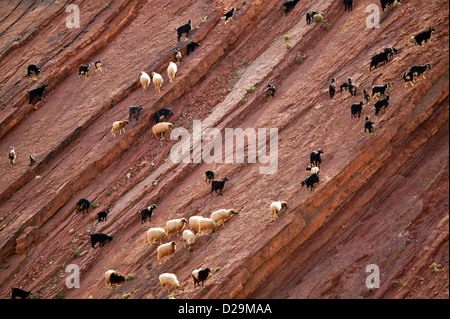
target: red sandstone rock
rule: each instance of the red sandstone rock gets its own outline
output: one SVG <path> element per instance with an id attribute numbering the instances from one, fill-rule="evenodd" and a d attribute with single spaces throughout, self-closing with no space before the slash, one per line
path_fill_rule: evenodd
<path id="1" fill-rule="evenodd" d="M 36 241 L 39 239 L 39 228 L 35 227 L 27 227 L 24 231 L 16 240 L 16 245 L 15 252 L 17 253 L 21 253 L 25 252 L 26 249 Z"/>

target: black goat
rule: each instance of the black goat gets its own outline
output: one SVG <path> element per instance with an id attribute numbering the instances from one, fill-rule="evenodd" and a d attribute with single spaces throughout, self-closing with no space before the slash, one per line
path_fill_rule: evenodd
<path id="1" fill-rule="evenodd" d="M 98 223 L 102 222 L 103 221 L 107 221 L 107 216 L 109 212 L 109 209 L 105 209 L 107 210 L 102 211 L 98 213 L 97 212 L 98 218 Z"/>
<path id="2" fill-rule="evenodd" d="M 100 243 L 100 247 L 104 246 L 104 243 L 114 240 L 112 239 L 114 238 L 103 233 L 96 233 L 90 235 L 91 243 L 92 247 L 95 249 L 95 245 L 96 243 Z"/>
<path id="3" fill-rule="evenodd" d="M 156 123 L 162 122 L 167 120 L 166 119 L 171 115 L 173 115 L 173 111 L 172 111 L 168 109 L 159 109 L 158 111 L 154 113 L 154 119 Z"/>
<path id="4" fill-rule="evenodd" d="M 16 298 L 25 299 L 31 294 L 31 291 L 26 291 L 22 289 L 18 288 L 12 288 L 11 300 L 12 299 L 18 299 Z"/>
<path id="5" fill-rule="evenodd" d="M 375 55 L 371 58 L 370 68 L 370 72 L 373 66 L 376 70 L 380 63 L 386 64 L 388 62 L 388 58 L 389 52 L 385 51 L 382 52 Z"/>
<path id="6" fill-rule="evenodd" d="M 111 286 L 113 284 L 117 285 L 122 283 L 126 280 L 124 276 L 119 274 L 115 272 L 112 272 L 109 277 L 109 282 Z"/>
<path id="7" fill-rule="evenodd" d="M 319 183 L 319 176 L 317 173 L 313 173 L 301 182 L 301 184 L 302 188 L 305 184 L 308 190 L 309 188 L 309 191 L 312 191 L 313 187 L 318 183 Z"/>
<path id="8" fill-rule="evenodd" d="M 365 117 L 364 132 L 365 137 L 368 134 L 375 134 L 375 126 L 373 121 L 370 121 L 368 116 Z"/>
<path id="9" fill-rule="evenodd" d="M 418 46 L 422 46 L 422 44 L 426 44 L 429 41 L 431 44 L 431 35 L 433 31 L 437 31 L 436 30 L 434 27 L 430 27 L 429 30 L 425 31 L 422 32 L 414 36 L 412 36 L 412 39 L 414 39 L 416 43 L 416 49 Z"/>
<path id="10" fill-rule="evenodd" d="M 400 52 L 400 50 L 396 49 L 393 47 L 388 47 L 383 50 L 385 50 L 389 52 L 389 57 L 393 57 L 394 54 L 399 54 Z"/>
<path id="11" fill-rule="evenodd" d="M 174 29 L 177 31 L 178 39 L 179 42 L 183 33 L 187 33 L 186 34 L 187 39 L 189 36 L 189 32 L 191 31 L 192 27 L 192 21 L 189 19 L 187 24 L 186 24 Z"/>
<path id="12" fill-rule="evenodd" d="M 372 98 L 377 98 L 381 96 L 385 96 L 386 89 L 389 87 L 390 87 L 390 83 L 387 83 L 382 86 L 373 86 L 372 89 Z"/>
<path id="13" fill-rule="evenodd" d="M 346 90 L 350 87 L 349 86 L 348 82 L 344 82 L 344 83 L 340 85 L 340 92 L 341 94 L 344 89 L 344 91 Z"/>
<path id="14" fill-rule="evenodd" d="M 199 44 L 201 43 L 196 42 L 192 42 L 190 43 L 186 46 L 187 50 L 187 53 L 186 53 L 189 57 L 190 52 L 194 52 L 195 48 L 201 45 Z"/>
<path id="15" fill-rule="evenodd" d="M 85 213 L 84 214 L 85 210 L 88 214 L 88 209 L 90 208 L 90 204 L 89 200 L 83 198 L 79 200 L 76 205 L 76 213 L 83 212 L 83 216 Z"/>
<path id="16" fill-rule="evenodd" d="M 95 70 L 96 72 L 98 71 L 102 71 L 102 65 L 101 61 L 96 61 L 92 64 L 95 66 Z"/>
<path id="17" fill-rule="evenodd" d="M 378 101 L 374 104 L 375 110 L 375 116 L 378 116 L 380 111 L 386 111 L 388 106 L 389 102 L 388 103 L 390 97 L 387 93 L 386 96 L 382 99 Z"/>
<path id="18" fill-rule="evenodd" d="M 368 104 L 370 100 L 371 99 L 369 94 L 367 93 L 366 89 L 363 89 L 364 101 Z"/>
<path id="19" fill-rule="evenodd" d="M 353 1 L 354 0 L 344 0 L 345 11 L 350 11 L 348 12 L 352 11 Z"/>
<path id="20" fill-rule="evenodd" d="M 310 11 L 312 12 L 307 12 L 306 15 L 306 20 L 307 24 L 310 24 L 314 16 L 315 15 L 320 13 L 317 11 Z"/>
<path id="21" fill-rule="evenodd" d="M 33 64 L 32 64 L 27 67 L 27 76 L 29 77 L 33 75 L 31 74 L 37 75 L 35 76 L 40 76 L 41 72 L 41 70 L 37 65 Z"/>
<path id="22" fill-rule="evenodd" d="M 88 75 L 89 71 L 89 63 L 82 65 L 79 67 L 79 77 L 83 76 L 85 79 Z"/>
<path id="23" fill-rule="evenodd" d="M 412 72 L 410 71 L 408 72 L 403 74 L 403 79 L 405 82 L 404 88 L 405 87 L 407 87 L 407 84 L 410 83 L 412 87 L 413 86 L 414 86 L 413 82 L 414 78 L 414 76 Z"/>
<path id="24" fill-rule="evenodd" d="M 139 115 L 141 111 L 143 108 L 142 104 L 141 106 L 135 106 L 129 107 L 129 121 L 131 124 L 131 120 L 132 118 L 136 118 L 136 122 L 138 121 Z"/>
<path id="25" fill-rule="evenodd" d="M 375 55 L 371 58 L 370 68 L 370 72 L 373 66 L 376 70 L 378 66 L 381 62 L 384 65 L 389 61 L 388 58 L 390 55 L 392 58 L 393 54 L 398 54 L 399 52 L 400 51 L 392 47 L 387 47 L 382 52 Z"/>
<path id="26" fill-rule="evenodd" d="M 362 111 L 363 100 L 358 103 L 354 104 L 351 105 L 351 118 L 355 117 L 356 119 L 356 115 L 359 119 Z"/>
<path id="27" fill-rule="evenodd" d="M 228 181 L 228 179 L 226 177 L 221 180 L 213 180 L 211 184 L 211 196 L 215 190 L 216 194 L 223 195 L 222 192 L 226 181 Z"/>
<path id="28" fill-rule="evenodd" d="M 196 285 L 200 286 L 200 281 L 202 285 L 203 288 L 204 282 L 209 276 L 209 273 L 212 271 L 208 268 L 205 269 L 201 270 L 194 270 L 192 274 L 192 276 L 194 280 L 194 290 L 196 287 Z"/>
<path id="29" fill-rule="evenodd" d="M 331 99 L 334 97 L 336 91 L 336 87 L 335 78 L 332 78 L 331 82 L 332 82 L 329 87 L 330 100 Z"/>
<path id="30" fill-rule="evenodd" d="M 267 97 L 267 101 L 272 100 L 276 92 L 276 90 L 274 86 L 270 83 L 269 82 L 266 86 L 267 88 L 266 93 Z"/>
<path id="31" fill-rule="evenodd" d="M 151 218 L 153 210 L 157 208 L 157 205 L 155 204 L 152 205 L 146 208 L 141 211 L 141 220 L 142 218 L 141 224 L 145 223 L 147 219 L 148 218 L 149 218 L 149 222 L 151 222 Z"/>
<path id="32" fill-rule="evenodd" d="M 43 83 L 42 86 L 39 87 L 30 91 L 28 91 L 29 97 L 29 104 L 33 104 L 32 103 L 34 99 L 34 98 L 38 97 L 40 101 L 41 99 L 42 101 L 42 97 L 45 91 L 45 89 L 48 85 L 47 83 Z"/>
<path id="33" fill-rule="evenodd" d="M 310 157 L 311 168 L 312 167 L 319 167 L 320 169 L 320 165 L 322 160 L 321 158 L 321 154 L 323 154 L 323 152 L 320 148 L 318 151 L 315 151 L 311 152 Z"/>
<path id="34" fill-rule="evenodd" d="M 296 5 L 300 0 L 290 0 L 283 3 L 283 9 L 285 14 L 289 13 Z"/>
<path id="35" fill-rule="evenodd" d="M 29 153 L 30 165 L 31 166 L 32 166 L 36 163 L 36 159 L 30 154 Z"/>
<path id="36" fill-rule="evenodd" d="M 348 81 L 348 86 L 349 92 L 351 96 L 356 96 L 357 88 L 357 86 L 353 83 L 351 78 L 349 76 Z"/>
<path id="37" fill-rule="evenodd" d="M 392 5 L 396 0 L 380 0 L 381 5 L 382 9 L 383 13 L 384 12 L 387 5 Z M 398 0 L 396 1 L 400 2 L 400 0 Z"/>
<path id="38" fill-rule="evenodd" d="M 409 68 L 409 72 L 411 72 L 412 73 L 414 82 L 418 81 L 418 78 L 417 80 L 414 78 L 420 77 L 418 76 L 422 75 L 423 79 L 426 79 L 424 75 L 425 72 L 432 67 L 431 64 L 427 63 L 428 64 L 415 66 Z"/>
<path id="39" fill-rule="evenodd" d="M 206 180 L 204 181 L 208 182 L 211 182 L 214 178 L 214 172 L 210 170 L 206 171 L 205 170 Z"/>
<path id="40" fill-rule="evenodd" d="M 226 13 L 225 14 L 223 17 L 224 17 L 226 22 L 228 22 L 228 20 L 231 20 L 233 16 L 233 14 L 235 9 L 233 8 Z"/>

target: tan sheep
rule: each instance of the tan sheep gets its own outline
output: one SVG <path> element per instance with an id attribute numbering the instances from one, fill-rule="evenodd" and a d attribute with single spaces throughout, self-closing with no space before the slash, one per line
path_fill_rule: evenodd
<path id="1" fill-rule="evenodd" d="M 155 87 L 156 92 L 159 93 L 161 89 L 163 83 L 163 79 L 161 75 L 155 72 L 152 72 L 152 76 L 153 78 L 152 80 Z"/>
<path id="2" fill-rule="evenodd" d="M 176 244 L 173 240 L 172 242 L 160 245 L 157 249 L 157 257 L 159 264 L 161 264 L 161 260 L 166 257 L 174 254 L 176 250 Z"/>
<path id="3" fill-rule="evenodd" d="M 180 219 L 175 219 L 167 221 L 166 226 L 165 228 L 167 237 L 170 238 L 170 235 L 173 233 L 177 233 L 182 230 L 185 226 L 186 223 L 188 223 L 188 220 L 184 218 Z"/>
<path id="4" fill-rule="evenodd" d="M 205 230 L 206 231 L 210 230 L 211 232 L 215 230 L 217 226 L 216 222 L 213 220 L 209 218 L 203 218 L 199 220 L 199 232 L 202 236 Z"/>
<path id="5" fill-rule="evenodd" d="M 196 238 L 194 233 L 190 230 L 187 230 L 187 229 L 183 231 L 183 235 L 182 236 L 184 243 L 184 247 L 186 247 L 189 249 L 195 244 L 195 240 Z"/>
<path id="6" fill-rule="evenodd" d="M 156 228 L 150 228 L 147 232 L 147 241 L 148 241 L 150 245 L 159 243 L 160 244 L 166 237 L 166 233 L 165 229 L 158 227 Z"/>
<path id="7" fill-rule="evenodd" d="M 162 122 L 155 124 L 152 128 L 152 132 L 155 137 L 158 137 L 158 134 L 163 134 L 170 131 L 172 128 L 173 130 L 173 124 L 168 122 Z"/>
<path id="8" fill-rule="evenodd" d="M 151 81 L 150 77 L 145 71 L 141 71 L 140 82 L 143 88 L 144 93 L 146 91 Z"/>
<path id="9" fill-rule="evenodd" d="M 111 131 L 114 137 L 116 137 L 115 132 L 118 131 L 121 135 L 122 131 L 125 133 L 125 126 L 129 123 L 128 120 L 123 120 L 125 121 L 117 121 L 113 123 Z"/>
<path id="10" fill-rule="evenodd" d="M 219 223 L 221 220 L 223 223 L 227 220 L 232 217 L 232 214 L 236 214 L 240 213 L 238 212 L 233 209 L 222 209 L 216 211 L 211 214 L 210 218 L 216 222 L 217 223 Z"/>
<path id="11" fill-rule="evenodd" d="M 272 202 L 270 206 L 270 210 L 272 215 L 275 221 L 279 216 L 280 211 L 285 208 L 287 208 L 287 203 L 284 201 L 279 201 L 275 202 Z"/>
<path id="12" fill-rule="evenodd" d="M 173 62 L 169 62 L 169 65 L 167 69 L 167 73 L 169 78 L 169 82 L 172 83 L 173 83 L 174 78 L 177 71 L 177 65 Z"/>
<path id="13" fill-rule="evenodd" d="M 180 289 L 179 281 L 178 280 L 175 274 L 171 273 L 164 273 L 159 276 L 159 280 L 162 288 L 165 292 L 165 286 L 169 286 L 169 291 L 170 293 L 170 289 L 173 288 Z"/>
<path id="14" fill-rule="evenodd" d="M 189 219 L 190 230 L 195 233 L 199 232 L 199 220 L 203 218 L 202 216 L 191 216 Z"/>

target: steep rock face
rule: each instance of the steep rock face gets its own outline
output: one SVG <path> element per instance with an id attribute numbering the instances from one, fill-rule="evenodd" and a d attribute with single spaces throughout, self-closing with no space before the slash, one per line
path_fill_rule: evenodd
<path id="1" fill-rule="evenodd" d="M 365 26 L 367 1 L 358 1 L 351 13 L 344 12 L 340 1 L 301 1 L 289 15 L 283 15 L 280 1 L 197 1 L 177 2 L 132 0 L 128 1 L 80 1 L 81 29 L 65 28 L 67 1 L 49 4 L 11 2 L 2 17 L 0 68 L 5 72 L 0 84 L 0 148 L 5 154 L 13 144 L 19 154 L 14 169 L 4 160 L 0 164 L 3 181 L 0 185 L 1 214 L 0 255 L 5 266 L 0 269 L 1 298 L 8 297 L 11 286 L 39 292 L 41 298 L 54 298 L 59 291 L 69 298 L 121 298 L 123 293 L 132 292 L 131 298 L 166 298 L 158 283 L 158 274 L 168 271 L 176 273 L 185 291 L 175 298 L 448 298 L 448 45 L 448 6 L 445 1 L 402 1 L 401 5 L 382 14 L 380 29 L 370 29 Z M 202 128 L 271 128 L 278 128 L 278 171 L 272 175 L 260 175 L 261 163 L 172 163 L 169 152 L 176 141 L 151 137 L 154 110 L 169 107 L 175 112 L 169 121 L 192 132 L 193 120 L 202 120 Z M 233 207 L 241 210 L 214 233 L 198 237 L 193 251 L 185 250 L 180 237 L 175 238 L 178 248 L 173 258 L 158 266 L 155 249 L 146 242 L 145 232 L 150 227 L 163 227 L 168 219 L 199 215 L 207 217 L 214 210 Z M 389 82 L 390 108 L 378 118 L 374 116 L 373 101 L 363 106 L 362 119 L 350 119 L 350 105 L 362 99 L 362 89 Z M 308 174 L 309 153 L 321 147 L 324 151 L 319 184 L 310 193 L 299 184 Z M 138 124 L 133 120 L 124 133 L 114 138 L 110 132 L 112 122 L 128 118 L 128 106 L 144 105 Z M 175 28 L 190 20 L 195 24 L 189 38 L 202 44 L 187 57 L 184 42 L 177 44 Z M 410 66 L 427 63 L 434 67 L 413 87 L 404 88 L 401 76 Z M 161 72 L 165 81 L 160 95 L 151 86 L 145 94 L 139 84 L 139 72 Z M 334 76 L 339 87 L 350 76 L 358 87 L 357 97 L 351 98 L 346 91 L 329 100 L 327 87 Z M 223 196 L 210 196 L 210 186 L 204 182 L 204 171 L 211 168 L 218 178 L 228 177 Z M 387 64 L 369 73 L 370 57 L 391 45 L 400 50 Z M 110 268 L 136 278 L 113 290 L 106 289 L 103 274 Z M 176 45 L 181 48 L 184 57 L 173 84 L 169 84 L 165 70 Z M 215 270 L 203 289 L 194 290 L 190 273 L 201 264 Z M 64 278 L 67 264 L 80 266 L 82 289 L 67 289 Z M 435 26 L 431 44 L 416 50 L 410 37 L 427 26 Z M 45 82 L 49 84 L 45 101 L 29 106 L 26 91 Z M 89 231 L 111 234 L 115 239 L 98 250 L 90 248 Z M 380 270 L 380 289 L 366 288 L 366 266 L 376 264 Z M 102 60 L 103 72 L 92 72 L 87 79 L 78 78 L 79 64 Z M 305 12 L 321 9 L 331 27 L 327 30 L 318 23 L 306 24 Z M 85 217 L 75 213 L 75 203 L 83 197 L 100 204 Z M 268 206 L 274 200 L 287 200 L 289 207 L 273 222 Z M 44 71 L 35 83 L 26 79 L 26 65 L 36 62 Z M 157 202 L 151 224 L 141 224 L 139 210 Z M 376 136 L 363 136 L 364 118 L 367 114 L 376 124 Z M 274 83 L 278 91 L 272 101 L 267 101 L 263 91 L 267 82 Z M 227 25 L 220 18 L 229 8 L 241 6 Z M 109 208 L 108 222 L 96 223 L 96 212 Z M 39 159 L 36 165 L 29 168 L 28 153 Z M 257 89 L 251 94 L 244 90 L 253 84 Z"/>

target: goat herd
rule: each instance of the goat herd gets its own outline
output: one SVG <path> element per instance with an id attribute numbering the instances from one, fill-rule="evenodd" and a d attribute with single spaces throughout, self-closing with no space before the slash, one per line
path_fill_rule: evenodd
<path id="1" fill-rule="evenodd" d="M 176 245 L 174 241 L 164 244 L 160 244 L 164 239 L 169 238 L 171 234 L 180 232 L 188 222 L 191 230 L 184 230 L 182 236 L 185 245 L 190 251 L 196 239 L 195 232 L 202 234 L 206 231 L 214 231 L 219 222 L 224 222 L 239 212 L 232 209 L 222 209 L 211 214 L 210 219 L 199 216 L 192 216 L 189 221 L 184 218 L 167 221 L 165 228 L 161 227 L 150 228 L 147 232 L 147 240 L 150 245 L 159 243 L 157 250 L 157 258 L 160 265 L 162 259 L 175 253 Z M 377 100 L 374 104 L 376 117 L 382 112 L 386 112 L 389 104 L 390 95 L 385 92 L 391 85 L 387 83 L 381 86 L 373 86 L 371 96 L 364 88 L 362 101 L 351 105 L 351 118 L 360 118 L 363 104 L 368 103 L 371 99 Z M 323 151 L 320 149 L 310 154 L 310 165 L 306 168 L 312 173 L 305 179 L 300 184 L 307 187 L 310 192 L 319 181 L 319 172 Z M 168 109 L 159 109 L 153 116 L 156 124 L 152 129 L 153 135 L 163 134 L 173 128 L 172 124 L 164 121 L 174 113 Z M 386 65 L 394 54 L 400 54 L 399 50 L 392 47 L 388 47 L 372 57 L 369 70 L 377 69 L 380 64 Z M 428 63 L 411 67 L 403 76 L 406 88 L 408 82 L 413 86 L 421 75 L 425 80 L 424 73 L 432 66 Z M 129 110 L 129 120 L 113 122 L 112 133 L 115 137 L 115 131 L 125 132 L 125 126 L 134 118 L 138 121 L 139 115 L 144 106 L 131 106 Z M 211 183 L 211 195 L 215 192 L 220 196 L 228 179 L 214 180 L 214 172 L 209 170 L 205 172 L 206 183 Z M 105 279 L 108 287 L 123 283 L 126 279 L 123 275 L 113 270 L 108 270 L 105 274 Z M 174 78 L 181 61 L 181 51 L 177 48 L 174 53 L 174 62 L 170 62 L 167 71 L 170 83 Z M 158 277 L 162 287 L 167 286 L 180 289 L 179 283 L 175 275 L 171 273 L 164 273 Z M 211 274 L 211 269 L 195 269 L 192 273 L 194 286 L 202 284 Z M 412 37 L 415 41 L 417 47 L 431 42 L 431 33 L 436 30 L 433 26 L 427 30 Z M 91 244 L 94 250 L 97 243 L 102 246 L 114 237 L 101 233 L 95 233 L 90 235 Z M 349 76 L 346 81 L 339 86 L 339 93 L 348 90 L 350 96 L 355 97 L 357 93 L 357 86 Z M 287 208 L 287 203 L 283 201 L 270 203 L 270 211 L 275 221 L 281 210 Z M 186 34 L 187 40 L 192 27 L 192 20 L 176 29 L 178 42 L 180 43 L 182 35 Z M 142 225 L 148 220 L 151 222 L 152 213 L 157 207 L 156 203 L 140 211 Z M 28 92 L 30 105 L 36 97 L 41 99 L 47 86 L 45 82 L 42 86 Z M 89 200 L 83 198 L 76 203 L 76 212 L 88 213 L 91 204 Z M 375 134 L 375 123 L 365 116 L 364 134 Z M 145 93 L 152 79 L 146 72 L 141 71 L 140 82 Z M 152 71 L 153 83 L 159 93 L 163 82 L 162 75 Z M 26 298 L 31 292 L 16 288 L 12 288 L 12 298 Z M 283 3 L 283 10 L 285 14 L 289 13 L 300 0 L 291 0 Z M 33 64 L 28 66 L 27 77 L 34 75 L 40 76 L 42 70 L 37 66 Z M 268 101 L 274 98 L 276 91 L 275 87 L 270 82 L 266 87 L 266 94 Z M 79 66 L 79 77 L 89 77 L 89 63 Z M 334 98 L 336 91 L 336 79 L 332 78 L 329 88 L 330 99 Z M 106 221 L 109 209 L 97 213 L 98 223 Z M 11 146 L 9 155 L 10 165 L 14 166 L 16 157 L 15 148 Z M 187 55 L 200 45 L 198 42 L 191 42 L 186 46 Z M 396 0 L 380 0 L 383 12 L 387 6 L 393 4 Z M 234 7 L 222 17 L 226 23 L 233 17 Z M 345 10 L 352 11 L 353 0 L 344 0 Z M 313 11 L 306 14 L 307 25 L 315 15 L 319 13 Z M 103 70 L 101 61 L 93 62 L 96 72 Z M 36 162 L 35 158 L 30 154 L 30 166 Z"/>

